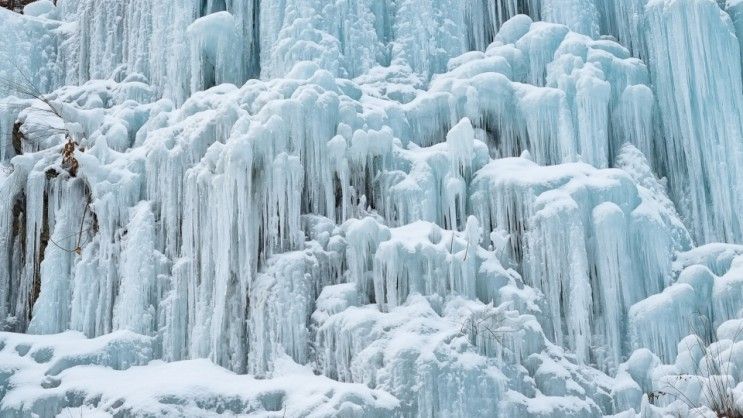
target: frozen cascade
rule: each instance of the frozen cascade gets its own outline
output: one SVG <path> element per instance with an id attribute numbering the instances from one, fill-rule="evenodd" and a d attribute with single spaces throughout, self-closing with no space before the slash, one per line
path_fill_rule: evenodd
<path id="1" fill-rule="evenodd" d="M 458 240 L 452 235 L 443 234 L 436 226 L 423 224 L 419 221 L 391 231 L 391 239 L 381 243 L 375 253 L 374 274 L 375 299 L 380 306 L 392 308 L 401 304 L 407 299 L 409 294 L 418 293 L 424 295 L 437 295 L 459 294 L 469 298 L 475 298 L 477 263 L 477 241 L 471 242 L 470 239 Z M 477 228 L 476 224 L 467 227 Z"/>
<path id="2" fill-rule="evenodd" d="M 39 276 L 46 280 L 40 283 L 41 290 L 38 297 L 39 303 L 34 305 L 34 310 L 31 321 L 28 327 L 29 332 L 43 334 L 61 332 L 68 328 L 70 317 L 69 302 L 71 295 L 71 278 L 73 274 L 74 259 L 77 255 L 74 249 L 81 244 L 78 233 L 84 227 L 83 223 L 85 219 L 81 216 L 85 211 L 82 203 L 86 198 L 81 182 L 54 182 L 46 192 L 49 206 L 53 208 L 54 219 L 47 219 L 48 227 L 55 232 L 49 237 L 48 248 L 44 253 L 44 259 L 39 266 L 40 270 Z M 148 332 L 149 328 L 137 330 L 143 333 Z M 154 264 L 150 261 L 145 267 L 149 268 Z M 89 235 L 86 231 L 85 236 Z"/>
<path id="3" fill-rule="evenodd" d="M 383 1 L 249 0 L 132 1 L 38 0 L 18 14 L 0 8 L 0 23 L 9 41 L 0 43 L 0 98 L 0 415 L 24 417 L 74 414 L 207 416 L 222 415 L 394 417 L 485 416 L 524 417 L 658 417 L 710 411 L 704 395 L 724 381 L 741 402 L 743 302 L 741 222 L 734 209 L 740 194 L 741 78 L 739 1 L 700 0 L 469 0 Z M 698 405 L 694 411 L 666 394 L 669 383 Z M 714 355 L 726 356 L 729 375 L 709 366 Z"/>
<path id="4" fill-rule="evenodd" d="M 250 349 L 248 371 L 258 376 L 263 376 L 274 371 L 276 360 L 284 353 L 300 364 L 307 364 L 310 359 L 311 330 L 309 326 L 315 303 L 322 289 L 337 284 L 340 280 L 341 272 L 338 263 L 345 245 L 341 236 L 331 236 L 327 230 L 320 233 L 326 247 L 314 240 L 305 251 L 292 252 L 278 255 L 271 259 L 265 273 L 260 273 L 251 289 L 251 301 L 250 322 L 248 326 L 250 337 L 248 343 Z M 287 323 L 287 317 L 291 318 Z"/>
<path id="5" fill-rule="evenodd" d="M 581 164 L 541 167 L 526 159 L 502 159 L 493 161 L 479 171 L 473 183 L 474 191 L 471 195 L 471 203 L 477 218 L 485 220 L 484 231 L 503 229 L 510 234 L 508 253 L 521 268 L 526 280 L 542 291 L 552 302 L 547 328 L 559 344 L 566 343 L 587 361 L 591 337 L 595 332 L 601 338 L 617 338 L 618 332 L 606 334 L 605 324 L 621 327 L 630 304 L 659 291 L 670 279 L 670 267 L 675 251 L 688 248 L 689 240 L 672 207 L 660 205 L 646 188 L 654 186 L 654 178 L 645 180 L 636 172 L 634 182 L 627 171 L 611 169 L 603 171 Z M 618 264 L 629 258 L 648 261 L 622 269 Z M 600 302 L 606 296 L 621 302 L 619 306 Z M 596 320 L 591 313 L 591 300 L 596 301 Z M 609 342 L 615 356 L 623 349 Z M 553 236 L 567 236 L 568 240 L 555 242 Z M 649 239 L 629 239 L 630 232 L 637 238 L 647 235 Z M 658 271 L 666 271 L 666 275 L 658 278 Z M 640 269 L 636 274 L 630 269 Z M 642 160 L 636 161 L 643 168 Z"/>
<path id="6" fill-rule="evenodd" d="M 741 239 L 741 216 L 736 209 L 740 204 L 742 178 L 740 160 L 742 152 L 739 139 L 743 134 L 743 85 L 741 81 L 741 67 L 740 50 L 730 18 L 720 10 L 716 2 L 703 0 L 655 1 L 649 3 L 647 20 L 648 28 L 647 38 L 651 68 L 657 92 L 666 150 L 664 161 L 669 173 L 670 190 L 679 204 L 680 212 L 689 220 L 695 240 L 705 243 L 716 241 L 734 242 Z M 680 37 L 671 37 L 669 33 L 685 34 Z M 669 54 L 668 50 L 679 50 L 678 54 Z"/>
<path id="7" fill-rule="evenodd" d="M 348 309 L 327 319 L 318 330 L 318 345 L 324 364 L 334 369 L 324 369 L 323 373 L 344 381 L 358 381 L 384 388 L 404 400 L 401 406 L 403 414 L 446 414 L 450 411 L 455 414 L 476 415 L 495 411 L 499 412 L 499 397 L 504 395 L 504 377 L 492 361 L 473 352 L 464 335 L 458 335 L 456 324 L 450 325 L 445 321 L 435 320 L 438 316 L 426 300 L 419 296 L 411 297 L 406 306 L 388 314 L 384 314 L 369 306 Z M 464 397 L 474 397 L 480 402 L 464 402 Z M 471 388 L 471 392 L 466 393 L 456 388 L 463 386 Z M 453 405 L 463 405 L 465 409 L 452 410 Z M 412 333 L 420 336 L 421 340 L 408 338 Z"/>
<path id="8" fill-rule="evenodd" d="M 597 7 L 602 18 L 603 33 L 607 33 L 612 35 L 636 57 L 647 58 L 647 47 L 645 39 L 645 7 L 648 2 L 647 0 L 620 0 L 618 1 L 603 1 L 597 2 Z"/>
<path id="9" fill-rule="evenodd" d="M 624 222 L 624 212 L 614 203 L 606 202 L 594 207 L 592 214 L 595 232 L 595 250 L 597 277 L 602 278 L 593 285 L 600 290 L 600 305 L 604 308 L 603 317 L 603 326 L 608 345 L 614 351 L 609 354 L 612 361 L 616 364 L 621 360 L 623 349 L 622 336 L 626 334 L 623 326 L 626 322 L 624 315 L 630 305 L 634 302 L 642 298 L 643 294 L 629 286 L 634 275 L 629 246 L 629 240 L 627 232 L 622 226 Z"/>
<path id="10" fill-rule="evenodd" d="M 159 270 L 164 270 L 162 265 L 167 261 L 157 259 L 162 256 L 155 250 L 154 216 L 148 203 L 142 202 L 133 208 L 126 230 L 126 237 L 122 239 L 121 280 L 118 297 L 114 308 L 113 323 L 113 329 L 127 329 L 145 335 L 156 333 L 157 310 L 157 302 L 159 298 Z"/>
<path id="11" fill-rule="evenodd" d="M 573 30 L 595 36 L 598 28 L 598 10 L 605 7 L 602 1 L 556 1 L 542 2 L 537 0 L 484 2 L 476 0 L 415 4 L 415 10 L 405 2 L 389 5 L 367 1 L 350 4 L 317 5 L 301 1 L 280 2 L 228 1 L 212 3 L 192 0 L 178 7 L 159 0 L 139 0 L 131 2 L 60 0 L 57 12 L 45 17 L 78 18 L 74 25 L 64 25 L 56 45 L 51 41 L 48 50 L 57 57 L 48 70 L 50 79 L 44 86 L 48 88 L 70 83 L 80 83 L 92 78 L 109 77 L 122 66 L 147 77 L 160 93 L 181 104 L 191 92 L 189 60 L 191 53 L 186 28 L 199 17 L 215 12 L 228 13 L 234 17 L 234 32 L 245 41 L 237 45 L 235 51 L 243 58 L 234 61 L 238 81 L 258 72 L 259 66 L 265 78 L 286 75 L 297 62 L 308 59 L 318 61 L 326 69 L 354 77 L 379 64 L 385 65 L 398 57 L 414 70 L 428 75 L 445 70 L 447 60 L 469 48 L 485 50 L 503 23 L 519 13 L 527 13 L 536 18 L 549 14 L 547 20 L 568 25 Z M 418 33 L 411 19 L 419 20 L 422 27 L 437 29 L 429 34 Z M 119 21 L 123 29 L 117 31 L 109 30 Z M 57 67 L 63 78 L 54 80 Z M 447 20 L 441 20 L 444 9 L 449 16 Z M 429 54 L 415 57 L 421 49 Z M 480 24 L 465 25 L 466 21 Z"/>
<path id="12" fill-rule="evenodd" d="M 743 49 L 743 41 L 741 41 L 743 33 L 743 2 L 736 0 L 730 0 L 725 3 L 725 10 L 728 14 L 732 20 L 735 29 L 735 33 L 740 45 L 741 49 Z"/>
<path id="13" fill-rule="evenodd" d="M 596 37 L 599 33 L 599 15 L 594 0 L 542 0 L 541 17 L 546 21 L 563 24 L 569 27 L 573 31 L 593 37 Z"/>
<path id="14" fill-rule="evenodd" d="M 190 43 L 191 71 L 191 91 L 201 91 L 218 84 L 229 83 L 236 84 L 243 80 L 241 61 L 232 59 L 240 53 L 239 44 L 239 36 L 233 16 L 224 11 L 199 18 L 190 25 L 187 30 Z"/>
<path id="15" fill-rule="evenodd" d="M 741 264 L 740 249 L 733 245 L 714 244 L 696 248 L 679 255 L 680 271 L 677 282 L 658 294 L 637 303 L 630 309 L 631 343 L 636 347 L 648 347 L 664 361 L 670 361 L 678 354 L 677 346 L 683 337 L 690 334 L 696 334 L 708 340 L 714 333 L 716 328 L 728 320 L 739 318 L 743 307 L 740 296 L 743 288 L 740 272 Z M 683 317 L 684 321 L 665 321 L 665 326 L 662 318 Z"/>
<path id="16" fill-rule="evenodd" d="M 55 31 L 60 29 L 61 22 L 55 20 L 34 16 L 25 17 L 11 12 L 3 8 L 0 12 L 3 25 L 7 32 L 5 41 L 0 49 L 0 59 L 11 65 L 3 65 L 0 69 L 0 75 L 4 81 L 0 87 L 0 93 L 3 99 L 7 96 L 17 95 L 13 85 L 23 81 L 15 79 L 17 70 L 22 71 L 34 86 L 41 91 L 48 91 L 62 84 L 58 79 L 62 76 L 54 70 L 54 60 L 57 53 Z M 4 112 L 13 110 L 4 108 Z"/>

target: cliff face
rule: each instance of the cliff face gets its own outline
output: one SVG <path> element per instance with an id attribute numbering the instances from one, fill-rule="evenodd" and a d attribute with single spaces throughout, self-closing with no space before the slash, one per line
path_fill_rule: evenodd
<path id="1" fill-rule="evenodd" d="M 713 0 L 398 0 L 321 1 L 305 0 L 64 0 L 27 4 L 24 15 L 1 9 L 0 95 L 0 328 L 0 416 L 76 414 L 208 416 L 226 413 L 272 416 L 529 417 L 661 416 L 711 413 L 720 403 L 743 402 L 743 246 L 743 91 L 737 1 L 722 6 Z"/>

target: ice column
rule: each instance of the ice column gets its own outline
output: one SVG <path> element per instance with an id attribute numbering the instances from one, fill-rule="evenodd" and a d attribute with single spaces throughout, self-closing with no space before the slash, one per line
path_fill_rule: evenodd
<path id="1" fill-rule="evenodd" d="M 704 0 L 651 1 L 647 9 L 647 37 L 651 70 L 661 112 L 663 130 L 667 149 L 665 157 L 672 194 L 691 227 L 694 237 L 701 243 L 721 240 L 729 242 L 743 240 L 743 214 L 740 210 L 743 184 L 743 112 L 743 91 L 739 46 L 732 23 L 714 1 Z"/>
<path id="2" fill-rule="evenodd" d="M 131 209 L 131 219 L 127 227 L 126 235 L 122 243 L 122 250 L 120 270 L 121 282 L 117 299 L 114 307 L 113 324 L 113 329 L 128 329 L 138 333 L 146 335 L 154 333 L 156 329 L 157 285 L 157 277 L 159 260 L 155 248 L 155 219 L 148 202 L 143 202 Z"/>
<path id="3" fill-rule="evenodd" d="M 591 338 L 591 299 L 592 291 L 589 278 L 585 240 L 580 210 L 575 201 L 569 198 L 563 198 L 538 211 L 533 219 L 533 229 L 528 232 L 528 259 L 527 263 L 528 275 L 534 285 L 544 293 L 550 302 L 550 306 L 554 340 L 560 345 L 565 344 L 575 352 L 579 361 L 584 362 L 588 361 Z"/>
<path id="4" fill-rule="evenodd" d="M 193 92 L 207 89 L 215 85 L 227 83 L 239 84 L 243 78 L 241 61 L 234 58 L 241 52 L 239 46 L 241 42 L 233 16 L 227 12 L 223 11 L 200 18 L 189 26 L 187 32 L 190 40 L 191 52 L 191 91 Z"/>
<path id="5" fill-rule="evenodd" d="M 542 0 L 541 14 L 543 19 L 550 22 L 564 24 L 569 27 L 572 31 L 593 37 L 597 37 L 599 33 L 599 27 L 598 23 L 599 15 L 593 0 Z"/>

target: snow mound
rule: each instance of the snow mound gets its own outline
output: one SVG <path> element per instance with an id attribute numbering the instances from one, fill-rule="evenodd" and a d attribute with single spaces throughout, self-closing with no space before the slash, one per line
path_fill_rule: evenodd
<path id="1" fill-rule="evenodd" d="M 90 340 L 75 332 L 45 336 L 22 336 L 5 333 L 0 334 L 2 377 L 0 391 L 3 395 L 2 416 L 62 416 L 73 411 L 110 417 L 119 415 L 142 416 L 166 415 L 179 416 L 219 416 L 225 413 L 323 417 L 344 416 L 381 416 L 395 409 L 398 401 L 386 393 L 355 384 L 340 383 L 318 376 L 288 360 L 283 360 L 285 375 L 269 380 L 257 380 L 248 376 L 234 374 L 203 359 L 172 362 L 153 361 L 152 339 L 120 331 Z"/>

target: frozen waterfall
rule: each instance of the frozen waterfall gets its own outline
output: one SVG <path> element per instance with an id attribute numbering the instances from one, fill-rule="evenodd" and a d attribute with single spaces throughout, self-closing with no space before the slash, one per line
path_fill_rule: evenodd
<path id="1" fill-rule="evenodd" d="M 724 407 L 743 409 L 743 175 L 743 2 L 707 0 L 38 0 L 13 11 L 0 9 L 0 417 L 88 416 L 445 417 L 619 417 L 714 416 Z"/>

